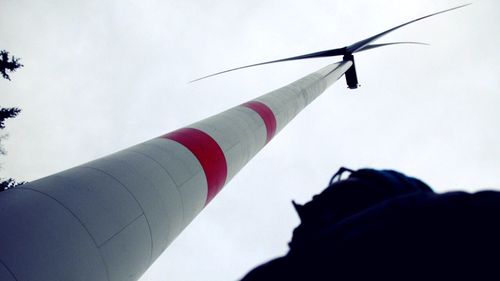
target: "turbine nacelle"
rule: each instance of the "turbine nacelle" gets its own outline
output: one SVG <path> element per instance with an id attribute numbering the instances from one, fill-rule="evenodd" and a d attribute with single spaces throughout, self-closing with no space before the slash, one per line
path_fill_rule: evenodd
<path id="1" fill-rule="evenodd" d="M 356 70 L 355 67 L 354 56 L 350 53 L 347 54 L 343 56 L 343 61 L 352 61 L 352 66 L 345 72 L 344 77 L 345 75 L 347 85 L 349 89 L 355 89 L 359 87 Z"/>
<path id="2" fill-rule="evenodd" d="M 470 5 L 470 4 L 463 5 L 441 11 L 418 18 L 402 24 L 365 39 L 345 47 L 333 49 L 311 53 L 303 55 L 270 61 L 248 65 L 227 70 L 219 72 L 209 75 L 190 81 L 193 82 L 224 73 L 250 67 L 273 63 L 289 61 L 324 57 L 343 56 L 343 61 L 352 61 L 352 65 L 345 73 L 346 82 L 349 89 L 355 89 L 359 87 L 353 54 L 359 52 L 386 46 L 400 44 L 413 44 L 426 45 L 428 44 L 417 42 L 398 42 L 378 44 L 369 44 L 375 41 L 393 31 L 410 24 L 421 20 L 430 17 L 453 10 L 461 8 Z"/>

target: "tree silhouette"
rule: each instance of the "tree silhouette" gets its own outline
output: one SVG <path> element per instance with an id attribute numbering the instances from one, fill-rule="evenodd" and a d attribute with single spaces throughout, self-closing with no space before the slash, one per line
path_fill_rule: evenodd
<path id="1" fill-rule="evenodd" d="M 19 186 L 25 183 L 26 182 L 17 182 L 13 179 L 11 178 L 9 178 L 5 180 L 0 182 L 0 192 L 13 188 L 17 186 Z"/>
<path id="2" fill-rule="evenodd" d="M 13 72 L 17 69 L 21 67 L 23 67 L 23 65 L 19 63 L 20 58 L 15 58 L 13 55 L 11 59 L 9 59 L 9 52 L 4 50 L 0 50 L 0 72 L 5 79 L 10 80 L 11 80 L 9 74 L 8 76 L 7 71 Z"/>
<path id="3" fill-rule="evenodd" d="M 2 50 L 0 52 L 0 72 L 4 78 L 10 81 L 10 77 L 7 72 L 13 72 L 17 69 L 24 66 L 18 62 L 20 59 L 13 56 L 9 59 L 9 52 Z M 16 107 L 6 108 L 0 107 L 0 129 L 5 129 L 5 120 L 9 118 L 15 118 L 22 110 Z M 0 192 L 14 187 L 20 185 L 24 184 L 26 182 L 16 182 L 13 178 L 9 178 L 5 180 L 0 179 Z M 6 138 L 7 135 L 0 135 L 0 155 L 4 155 L 7 153 L 3 148 L 1 141 Z"/>
<path id="4" fill-rule="evenodd" d="M 9 118 L 13 118 L 17 116 L 21 111 L 20 109 L 16 107 L 11 107 L 13 108 L 0 108 L 0 129 L 4 129 L 5 127 L 5 120 Z M 1 142 L 7 138 L 9 136 L 6 134 L 2 134 L 4 135 L 0 135 L 0 155 L 4 155 L 7 153 L 6 152 Z"/>
<path id="5" fill-rule="evenodd" d="M 4 129 L 5 127 L 5 120 L 9 118 L 13 118 L 17 116 L 21 111 L 20 109 L 16 107 L 11 107 L 13 108 L 0 108 L 0 129 Z"/>

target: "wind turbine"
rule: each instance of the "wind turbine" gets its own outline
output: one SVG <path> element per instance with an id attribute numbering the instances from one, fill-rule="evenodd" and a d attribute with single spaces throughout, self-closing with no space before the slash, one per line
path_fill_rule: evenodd
<path id="1" fill-rule="evenodd" d="M 286 86 L 206 119 L 107 156 L 34 181 L 0 194 L 0 281 L 52 281 L 57 280 L 88 281 L 133 281 L 138 279 L 175 238 L 238 172 L 256 154 L 303 109 L 345 73 L 349 88 L 357 86 L 353 57 L 354 53 L 389 44 L 369 45 L 372 41 L 407 24 L 464 6 L 460 6 L 414 20 L 343 48 L 335 49 L 232 69 L 221 73 L 252 66 L 283 61 L 343 55 L 343 61 L 331 64 Z"/>
<path id="2" fill-rule="evenodd" d="M 343 56 L 343 62 L 352 61 L 352 65 L 345 73 L 346 82 L 349 89 L 355 89 L 359 86 L 354 60 L 354 53 L 391 45 L 404 44 L 412 44 L 427 45 L 426 43 L 416 42 L 397 42 L 377 44 L 371 44 L 371 43 L 396 30 L 410 24 L 433 16 L 470 5 L 471 4 L 466 4 L 427 15 L 407 22 L 367 38 L 344 47 L 326 50 L 292 57 L 269 61 L 243 66 L 226 70 L 212 74 L 190 81 L 193 82 L 225 73 L 241 69 L 257 66 L 274 63 L 306 59 L 326 57 Z"/>

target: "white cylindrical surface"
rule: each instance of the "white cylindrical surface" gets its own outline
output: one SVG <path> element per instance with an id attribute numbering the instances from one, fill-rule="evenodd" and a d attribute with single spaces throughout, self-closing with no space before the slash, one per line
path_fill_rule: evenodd
<path id="1" fill-rule="evenodd" d="M 251 101 L 186 127 L 79 166 L 32 182 L 0 194 L 0 280 L 31 281 L 77 280 L 108 281 L 132 281 L 137 279 L 220 190 L 278 132 L 304 108 L 330 85 L 341 77 L 352 64 L 348 61 L 330 65 L 291 84 Z"/>

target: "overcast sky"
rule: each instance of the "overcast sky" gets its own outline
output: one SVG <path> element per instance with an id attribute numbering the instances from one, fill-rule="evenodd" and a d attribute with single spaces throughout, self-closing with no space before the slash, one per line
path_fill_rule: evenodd
<path id="1" fill-rule="evenodd" d="M 0 80 L 1 106 L 19 106 L 23 110 L 19 117 L 7 123 L 8 140 L 4 142 L 9 154 L 1 159 L 0 176 L 30 181 L 114 152 L 197 121 L 287 84 L 336 60 L 331 58 L 285 63 L 244 70 L 190 84 L 189 80 L 231 67 L 344 46 L 414 18 L 465 3 L 460 1 L 328 0 L 293 1 L 287 0 L 249 1 L 164 1 L 52 0 L 44 1 L 0 0 L 0 47 L 22 58 L 25 67 L 12 75 L 12 82 Z M 341 79 L 308 107 L 241 171 L 177 239 L 144 275 L 140 281 L 179 280 L 236 280 L 257 264 L 286 253 L 292 230 L 299 222 L 290 203 L 293 199 L 303 204 L 324 188 L 331 175 L 342 165 L 355 169 L 363 167 L 392 168 L 420 178 L 440 192 L 461 189 L 469 191 L 500 187 L 500 1 L 478 0 L 468 7 L 425 20 L 392 33 L 378 42 L 405 41 L 428 42 L 430 46 L 394 46 L 357 54 L 356 62 L 361 88 L 349 91 Z"/>

